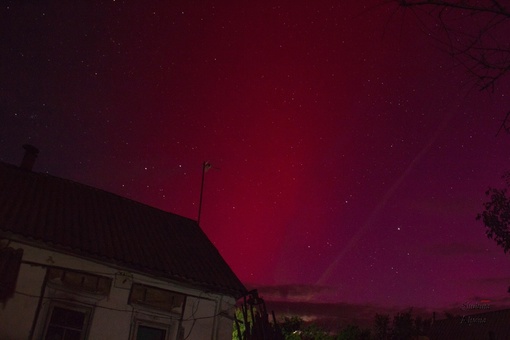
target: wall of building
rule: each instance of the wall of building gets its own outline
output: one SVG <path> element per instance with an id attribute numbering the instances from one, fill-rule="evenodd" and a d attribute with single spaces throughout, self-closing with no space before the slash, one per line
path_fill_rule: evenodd
<path id="1" fill-rule="evenodd" d="M 24 248 L 23 258 L 17 282 L 15 295 L 0 307 L 0 339 L 27 340 L 33 328 L 34 339 L 38 339 L 45 331 L 49 322 L 48 317 L 55 308 L 75 308 L 90 311 L 88 333 L 89 339 L 131 339 L 138 327 L 167 327 L 168 340 L 183 338 L 190 340 L 217 339 L 231 339 L 233 308 L 235 300 L 231 297 L 214 294 L 182 285 L 176 282 L 167 282 L 149 276 L 110 267 L 104 264 L 19 243 L 11 242 L 9 246 L 16 249 Z M 47 268 L 68 269 L 83 272 L 111 279 L 109 294 L 93 294 L 72 289 L 67 286 L 58 284 L 59 280 L 45 281 Z M 180 297 L 185 296 L 182 303 L 169 311 L 165 311 L 145 305 L 129 304 L 129 298 L 133 283 L 174 292 Z M 40 298 L 43 290 L 44 297 Z"/>

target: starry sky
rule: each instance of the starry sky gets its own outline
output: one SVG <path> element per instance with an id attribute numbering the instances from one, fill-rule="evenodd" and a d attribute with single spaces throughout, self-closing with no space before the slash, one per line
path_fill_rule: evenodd
<path id="1" fill-rule="evenodd" d="M 496 134 L 510 105 L 509 82 L 503 78 L 492 91 L 480 91 L 462 66 L 443 51 L 422 27 L 417 17 L 383 1 L 205 1 L 115 2 L 6 1 L 0 7 L 0 160 L 18 165 L 23 155 L 22 144 L 31 143 L 41 150 L 33 171 L 44 172 L 99 188 L 197 220 L 203 161 L 213 165 L 205 175 L 201 226 L 247 288 L 258 288 L 267 300 L 303 306 L 323 303 L 374 308 L 421 308 L 440 311 L 487 299 L 494 305 L 509 305 L 510 259 L 493 241 L 486 238 L 483 225 L 474 219 L 481 210 L 487 187 L 503 187 L 502 174 L 510 168 L 510 135 Z"/>

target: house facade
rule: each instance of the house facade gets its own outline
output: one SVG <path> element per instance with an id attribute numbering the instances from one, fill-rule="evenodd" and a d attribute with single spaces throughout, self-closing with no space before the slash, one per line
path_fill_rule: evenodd
<path id="1" fill-rule="evenodd" d="M 245 288 L 195 221 L 150 207 L 116 195 L 71 181 L 36 172 L 0 162 L 0 339 L 144 339 L 148 340 L 193 339 L 231 339 L 235 301 L 247 293 Z"/>

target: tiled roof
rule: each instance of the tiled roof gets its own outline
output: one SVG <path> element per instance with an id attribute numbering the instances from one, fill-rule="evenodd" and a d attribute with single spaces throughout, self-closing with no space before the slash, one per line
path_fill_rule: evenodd
<path id="1" fill-rule="evenodd" d="M 237 297 L 243 296 L 246 289 L 195 221 L 130 200 L 111 193 L 68 180 L 33 172 L 0 162 L 0 230 L 11 233 L 50 248 L 59 250 L 157 276 L 199 286 L 217 292 L 225 293 Z"/>
<path id="2" fill-rule="evenodd" d="M 499 340 L 506 340 L 510 339 L 510 309 L 500 310 L 468 315 L 435 321 L 432 325 L 429 334 L 430 340 L 449 340 L 453 339 L 474 340 L 486 339 Z"/>

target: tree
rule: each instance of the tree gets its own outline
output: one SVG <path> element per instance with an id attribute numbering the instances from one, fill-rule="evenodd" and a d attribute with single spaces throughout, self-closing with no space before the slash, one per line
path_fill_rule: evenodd
<path id="1" fill-rule="evenodd" d="M 498 245 L 502 247 L 505 253 L 510 252 L 510 199 L 507 195 L 507 190 L 510 185 L 510 172 L 509 172 L 503 176 L 506 180 L 506 187 L 502 189 L 489 188 L 486 192 L 486 195 L 490 197 L 490 201 L 483 203 L 484 211 L 477 215 L 477 220 L 481 220 L 486 227 L 486 234 L 488 238 L 495 240 Z"/>
<path id="2" fill-rule="evenodd" d="M 398 313 L 394 316 L 393 320 L 393 324 L 392 339 L 398 340 L 403 339 L 411 339 L 412 336 L 416 335 L 414 324 L 411 311 L 407 311 L 409 312 Z"/>
<path id="3" fill-rule="evenodd" d="M 374 322 L 375 324 L 375 339 L 380 340 L 386 340 L 389 338 L 390 334 L 390 326 L 389 328 L 390 319 L 389 315 L 386 315 L 376 314 Z"/>
<path id="4" fill-rule="evenodd" d="M 510 41 L 508 34 L 510 27 L 510 7 L 505 7 L 500 0 L 481 1 L 475 0 L 390 0 L 397 3 L 402 8 L 409 10 L 416 15 L 423 29 L 437 42 L 440 47 L 457 60 L 474 78 L 477 86 L 482 90 L 489 89 L 494 90 L 496 83 L 506 76 L 510 71 Z M 498 131 L 504 130 L 510 134 L 510 110 L 506 115 Z"/>
<path id="5" fill-rule="evenodd" d="M 280 328 L 284 336 L 285 340 L 328 340 L 332 339 L 328 332 L 323 329 L 314 323 L 306 325 L 303 319 L 297 316 L 293 316 L 291 317 L 284 317 L 283 321 L 279 323 Z"/>
<path id="6" fill-rule="evenodd" d="M 428 334 L 429 331 L 432 324 L 432 320 L 431 318 L 423 319 L 419 316 L 418 315 L 415 319 L 415 327 L 416 333 L 415 335 L 419 336 Z"/>
<path id="7" fill-rule="evenodd" d="M 419 19 L 422 26 L 439 44 L 443 48 L 468 70 L 481 90 L 489 89 L 494 90 L 496 83 L 509 74 L 510 70 L 510 39 L 508 35 L 510 28 L 510 8 L 508 1 L 494 0 L 481 1 L 477 0 L 390 0 L 397 3 L 401 8 L 410 9 Z M 507 190 L 510 185 L 510 172 L 505 175 L 507 186 L 502 189 L 489 188 L 485 194 L 491 199 L 484 204 L 484 211 L 477 215 L 477 219 L 482 221 L 486 228 L 487 237 L 494 240 L 506 253 L 510 251 L 510 200 L 507 194 Z M 510 110 L 505 116 L 497 133 L 504 131 L 510 134 Z"/>
<path id="8" fill-rule="evenodd" d="M 421 336 L 426 336 L 430 328 L 432 321 L 430 318 L 424 319 L 419 316 L 413 317 L 411 308 L 408 311 L 396 313 L 391 320 L 389 315 L 380 314 L 376 314 L 374 321 L 374 335 L 373 339 L 380 340 L 405 340 L 418 338 Z M 393 322 L 390 328 L 390 320 Z"/>
<path id="9" fill-rule="evenodd" d="M 332 338 L 327 331 L 315 324 L 310 324 L 302 329 L 301 334 L 301 339 L 304 340 L 332 340 Z"/>
<path id="10" fill-rule="evenodd" d="M 368 340 L 371 338 L 370 335 L 370 331 L 368 330 L 362 330 L 359 326 L 355 325 L 349 325 L 343 329 L 338 335 L 335 340 Z"/>
<path id="11" fill-rule="evenodd" d="M 286 340 L 290 340 L 299 339 L 301 338 L 299 334 L 304 322 L 301 318 L 297 316 L 293 316 L 291 317 L 285 316 L 283 320 L 279 324 L 283 334 Z"/>

